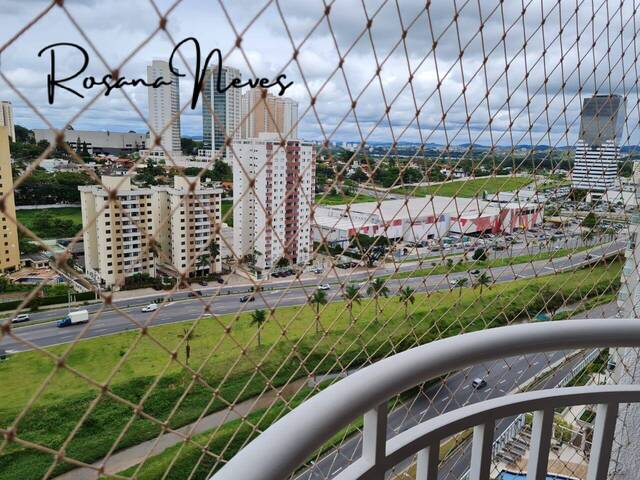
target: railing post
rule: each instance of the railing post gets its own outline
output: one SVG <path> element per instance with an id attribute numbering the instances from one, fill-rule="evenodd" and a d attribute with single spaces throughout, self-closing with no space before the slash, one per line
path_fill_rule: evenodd
<path id="1" fill-rule="evenodd" d="M 546 409 L 534 412 L 532 433 L 528 466 L 527 480 L 545 480 L 547 475 L 548 457 L 553 425 L 554 413 L 553 408 Z"/>
<path id="2" fill-rule="evenodd" d="M 587 480 L 605 480 L 607 476 L 610 461 L 618 409 L 618 403 L 610 403 L 606 404 L 599 404 L 597 408 L 594 428 L 593 439 L 588 469 Z"/>
<path id="3" fill-rule="evenodd" d="M 472 453 L 470 465 L 470 471 L 469 480 L 488 480 L 489 476 L 492 459 L 492 442 L 495 425 L 493 419 L 488 419 L 485 423 L 474 427 L 472 445 Z"/>
<path id="4" fill-rule="evenodd" d="M 365 413 L 364 418 L 363 436 L 362 457 L 370 466 L 368 478 L 383 480 L 386 470 L 384 461 L 386 454 L 387 407 L 386 402 L 373 409 Z"/>
<path id="5" fill-rule="evenodd" d="M 439 442 L 433 442 L 435 443 L 417 453 L 417 463 L 416 480 L 438 480 L 439 448 Z"/>

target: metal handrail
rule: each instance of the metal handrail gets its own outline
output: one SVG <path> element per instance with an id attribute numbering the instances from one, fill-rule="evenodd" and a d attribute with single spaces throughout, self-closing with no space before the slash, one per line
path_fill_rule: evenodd
<path id="1" fill-rule="evenodd" d="M 272 480 L 286 478 L 302 464 L 334 434 L 364 414 L 365 421 L 362 457 L 341 474 L 338 478 L 360 478 L 358 471 L 370 474 L 372 466 L 387 465 L 386 418 L 386 402 L 394 396 L 429 380 L 472 365 L 501 358 L 538 352 L 606 346 L 631 347 L 640 346 L 640 322 L 632 319 L 586 319 L 516 325 L 465 334 L 441 340 L 408 350 L 378 362 L 357 372 L 317 394 L 275 423 L 234 457 L 214 476 L 213 480 Z M 474 451 L 477 443 L 490 450 L 492 442 L 486 443 L 489 436 L 488 429 L 484 432 L 474 432 Z M 613 389 L 613 399 L 625 392 Z M 590 394 L 598 387 L 581 387 Z M 366 478 L 378 478 L 377 473 Z M 592 403 L 600 403 L 595 396 Z M 433 420 L 444 419 L 446 414 Z M 342 476 L 348 471 L 351 477 Z"/>

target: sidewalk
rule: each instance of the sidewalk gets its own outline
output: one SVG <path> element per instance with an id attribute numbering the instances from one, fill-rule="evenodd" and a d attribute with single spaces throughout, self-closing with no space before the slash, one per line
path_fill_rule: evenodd
<path id="1" fill-rule="evenodd" d="M 239 403 L 230 408 L 213 413 L 196 422 L 177 429 L 178 434 L 171 432 L 142 443 L 122 450 L 109 457 L 104 464 L 103 474 L 116 474 L 140 463 L 146 459 L 158 454 L 178 443 L 184 441 L 183 436 L 194 435 L 213 429 L 228 422 L 241 418 L 256 410 L 270 407 L 282 397 L 286 398 L 295 394 L 306 385 L 308 378 L 302 378 L 287 385 L 282 389 L 270 390 L 258 396 Z M 89 468 L 78 468 L 56 477 L 56 480 L 97 480 L 100 476 L 97 470 L 103 465 L 101 460 L 93 464 L 96 470 Z"/>

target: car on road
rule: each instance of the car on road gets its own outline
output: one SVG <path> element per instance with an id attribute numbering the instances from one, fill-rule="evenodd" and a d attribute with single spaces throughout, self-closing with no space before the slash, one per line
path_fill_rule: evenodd
<path id="1" fill-rule="evenodd" d="M 25 313 L 21 314 L 19 314 L 10 321 L 13 323 L 18 323 L 25 322 L 30 320 L 30 315 Z"/>
<path id="2" fill-rule="evenodd" d="M 152 312 L 158 309 L 158 305 L 156 303 L 152 303 L 147 305 L 142 308 L 142 312 Z"/>
<path id="3" fill-rule="evenodd" d="M 317 267 L 313 269 L 312 272 L 316 274 L 320 274 L 323 273 L 323 269 L 321 267 Z"/>
<path id="4" fill-rule="evenodd" d="M 487 386 L 487 383 L 485 379 L 478 377 L 472 381 L 471 385 L 474 389 L 479 390 Z"/>
<path id="5" fill-rule="evenodd" d="M 481 273 L 480 270 L 476 269 L 472 269 L 474 270 L 470 270 L 469 273 L 473 275 L 479 275 Z"/>
<path id="6" fill-rule="evenodd" d="M 188 297 L 201 297 L 203 295 L 201 291 L 197 290 L 194 291 L 190 292 L 189 291 Z"/>
<path id="7" fill-rule="evenodd" d="M 319 291 L 320 290 L 325 291 L 330 289 L 331 288 L 329 284 L 322 284 L 317 287 Z"/>
<path id="8" fill-rule="evenodd" d="M 255 301 L 255 297 L 252 295 L 245 295 L 239 298 L 241 303 L 251 302 Z"/>
<path id="9" fill-rule="evenodd" d="M 594 256 L 590 254 L 587 254 L 585 257 L 586 260 L 590 260 L 594 258 Z"/>

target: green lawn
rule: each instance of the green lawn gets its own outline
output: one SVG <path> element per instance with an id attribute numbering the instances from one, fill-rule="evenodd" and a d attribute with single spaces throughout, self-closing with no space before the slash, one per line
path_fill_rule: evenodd
<path id="1" fill-rule="evenodd" d="M 550 259 L 559 258 L 575 254 L 590 249 L 594 248 L 594 246 L 584 246 L 573 249 L 566 248 L 557 250 L 539 252 L 535 254 L 503 257 L 479 261 L 470 260 L 465 262 L 459 255 L 457 260 L 451 259 L 453 263 L 449 265 L 438 264 L 432 267 L 416 269 L 411 271 L 399 272 L 389 276 L 393 278 L 397 278 L 418 277 L 432 275 L 443 275 L 449 273 L 467 271 L 473 269 L 501 267 Z"/>
<path id="2" fill-rule="evenodd" d="M 230 227 L 234 226 L 233 225 L 233 200 L 223 200 L 221 203 L 221 217 L 224 223 L 228 223 L 226 224 Z M 232 212 L 226 217 L 228 211 Z"/>
<path id="3" fill-rule="evenodd" d="M 315 199 L 317 204 L 324 205 L 340 205 L 350 203 L 359 203 L 372 202 L 376 201 L 376 198 L 368 195 L 359 194 L 353 195 L 339 194 L 321 193 L 317 194 Z"/>
<path id="4" fill-rule="evenodd" d="M 99 384 L 107 380 L 115 366 L 123 362 L 110 380 L 111 392 L 132 402 L 139 402 L 160 374 L 158 384 L 150 390 L 144 402 L 144 411 L 156 418 L 166 419 L 174 428 L 192 422 L 205 410 L 209 413 L 224 408 L 225 403 L 252 397 L 264 390 L 267 377 L 277 386 L 305 376 L 310 371 L 327 372 L 339 365 L 353 367 L 438 338 L 501 325 L 516 318 L 535 315 L 547 304 L 571 303 L 617 289 L 621 263 L 550 276 L 504 283 L 485 290 L 482 296 L 469 287 L 460 292 L 444 291 L 418 295 L 407 319 L 403 307 L 396 297 L 380 300 L 382 312 L 376 319 L 374 304 L 368 299 L 353 309 L 357 319 L 353 325 L 343 302 L 330 303 L 321 313 L 322 326 L 328 332 L 321 338 L 314 333 L 315 315 L 310 306 L 278 308 L 264 326 L 261 346 L 256 346 L 255 327 L 250 324 L 250 313 L 198 320 L 191 346 L 191 366 L 200 370 L 203 380 L 192 386 L 192 379 L 158 344 L 165 346 L 170 351 L 177 348 L 183 329 L 192 325 L 192 321 L 155 327 L 149 330 L 156 342 L 133 331 L 84 341 L 77 344 L 67 358 L 66 364 Z M 0 426 L 9 425 L 50 374 L 50 380 L 18 425 L 19 438 L 57 449 L 61 446 L 99 392 L 98 388 L 65 369 L 58 369 L 54 360 L 38 352 L 25 352 L 10 357 L 8 361 L 0 362 Z M 91 463 L 105 455 L 132 416 L 132 410 L 107 396 L 101 398 L 65 450 L 69 456 Z M 0 478 L 7 480 L 41 478 L 51 464 L 50 456 L 11 442 L 0 456 Z M 142 417 L 135 417 L 117 449 L 137 444 L 158 435 L 160 426 Z M 224 450 L 227 457 L 243 444 L 242 433 L 233 437 L 233 446 Z M 61 345 L 47 349 L 59 357 L 69 346 Z M 64 464 L 56 468 L 56 475 L 73 467 Z M 184 361 L 184 351 L 181 347 L 178 357 Z M 204 382 L 218 390 L 216 395 Z M 178 474 L 170 478 L 187 478 Z"/>
<path id="5" fill-rule="evenodd" d="M 63 208 L 36 209 L 30 210 L 16 210 L 17 220 L 30 229 L 42 239 L 46 239 L 62 237 L 73 237 L 82 227 L 81 207 L 67 207 Z M 58 231 L 42 229 L 36 222 L 36 217 L 43 214 L 51 216 L 53 220 L 70 220 L 77 227 L 77 231 Z"/>
<path id="6" fill-rule="evenodd" d="M 407 194 L 420 197 L 429 195 L 451 197 L 465 197 L 469 198 L 479 196 L 485 191 L 489 193 L 495 193 L 501 191 L 512 191 L 517 190 L 531 183 L 533 179 L 529 177 L 483 177 L 469 180 L 457 181 L 453 181 L 426 187 L 400 187 L 393 190 L 393 192 Z"/>

